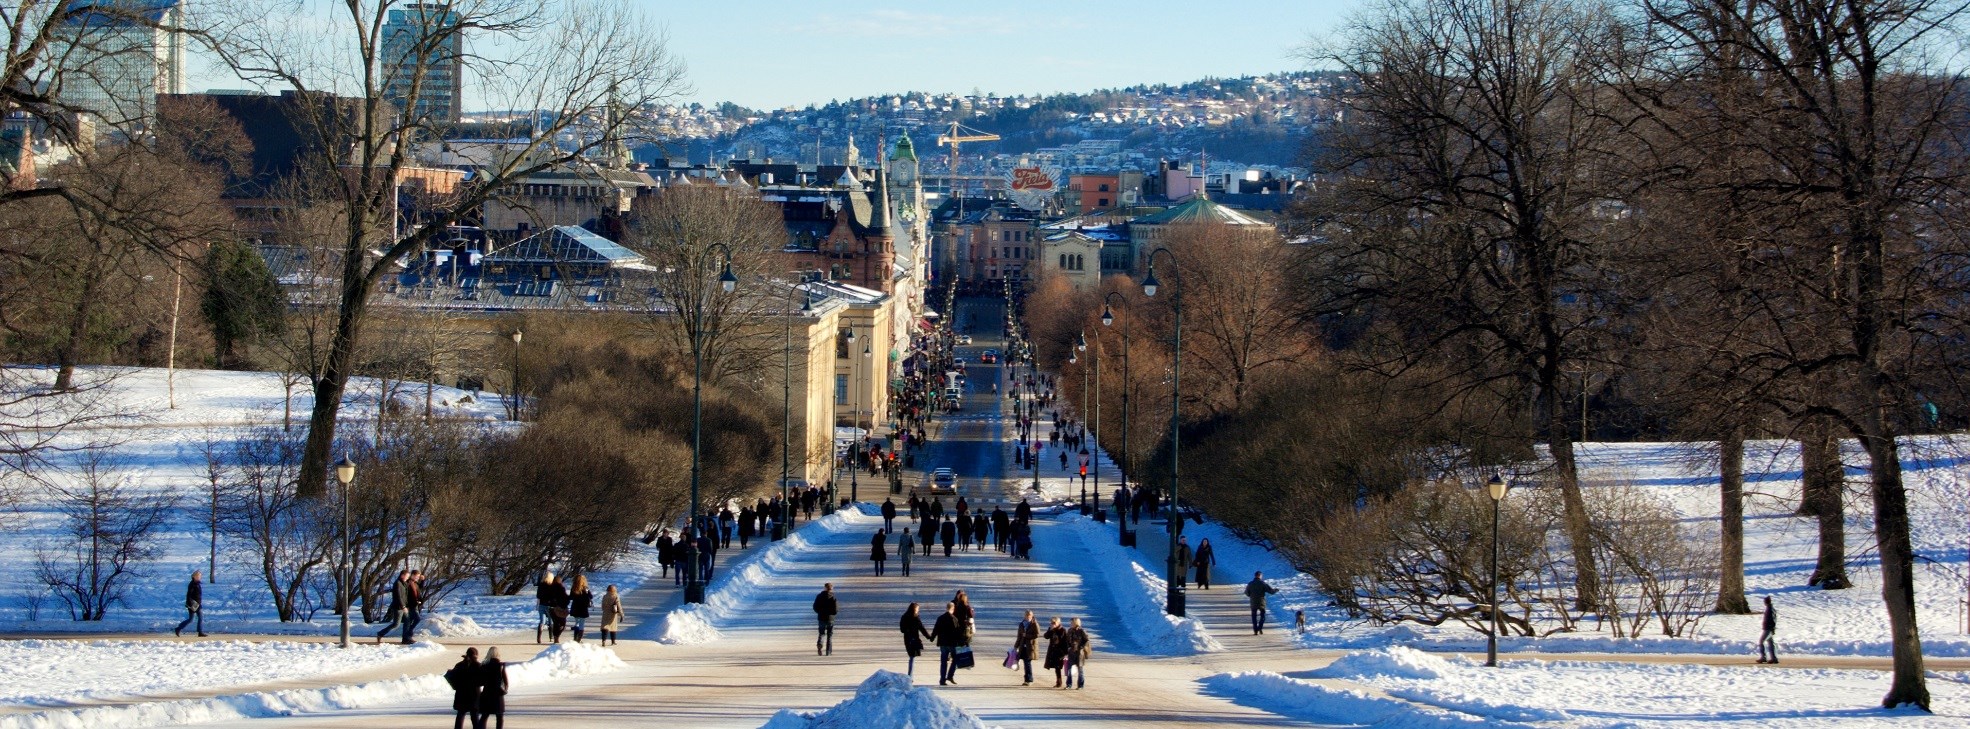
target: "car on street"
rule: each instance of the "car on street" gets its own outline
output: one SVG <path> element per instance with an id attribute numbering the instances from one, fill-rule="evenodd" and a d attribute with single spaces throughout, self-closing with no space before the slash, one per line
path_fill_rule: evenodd
<path id="1" fill-rule="evenodd" d="M 980 357 L 980 362 L 986 364 L 993 364 L 998 362 L 999 354 L 996 349 L 987 349 Z"/>
<path id="2" fill-rule="evenodd" d="M 928 489 L 932 494 L 945 493 L 956 493 L 956 479 L 954 471 L 949 468 L 937 468 L 928 477 Z"/>
<path id="3" fill-rule="evenodd" d="M 969 345 L 973 344 L 973 338 L 969 335 L 958 335 L 956 342 L 959 345 Z"/>

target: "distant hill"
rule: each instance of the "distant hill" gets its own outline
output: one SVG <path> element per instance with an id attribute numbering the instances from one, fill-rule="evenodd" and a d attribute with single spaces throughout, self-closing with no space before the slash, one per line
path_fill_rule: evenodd
<path id="1" fill-rule="evenodd" d="M 815 160 L 838 163 L 844 156 L 851 133 L 865 158 L 874 154 L 880 139 L 906 131 L 914 137 L 927 172 L 940 172 L 946 164 L 943 149 L 935 148 L 935 136 L 952 122 L 1003 136 L 1003 141 L 965 146 L 965 173 L 976 173 L 1004 167 L 1006 159 L 1095 140 L 1104 144 L 1082 145 L 1071 167 L 1153 166 L 1154 160 L 1194 158 L 1203 150 L 1215 162 L 1281 167 L 1305 165 L 1308 139 L 1334 117 L 1334 95 L 1347 87 L 1348 77 L 1334 72 L 1299 72 L 1227 79 L 1206 79 L 1178 85 L 1161 84 L 1043 96 L 1016 96 L 903 93 L 853 99 L 804 108 L 755 111 L 729 104 L 691 109 L 702 121 L 694 130 L 682 127 L 669 149 L 649 154 L 687 155 L 694 160 L 731 157 Z"/>

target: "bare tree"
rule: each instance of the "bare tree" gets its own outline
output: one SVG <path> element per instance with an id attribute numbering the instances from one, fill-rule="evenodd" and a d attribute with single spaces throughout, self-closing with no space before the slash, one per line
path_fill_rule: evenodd
<path id="1" fill-rule="evenodd" d="M 1344 117 L 1318 167 L 1339 177 L 1305 213 L 1326 233 L 1303 262 L 1313 284 L 1307 309 L 1321 317 L 1356 316 L 1382 323 L 1363 330 L 1364 350 L 1386 353 L 1376 368 L 1397 371 L 1428 360 L 1453 367 L 1451 380 L 1494 391 L 1528 416 L 1501 413 L 1500 427 L 1532 427 L 1527 439 L 1544 438 L 1552 458 L 1552 484 L 1560 490 L 1582 608 L 1593 609 L 1600 580 L 1589 540 L 1590 520 L 1579 490 L 1569 372 L 1602 356 L 1614 303 L 1600 297 L 1610 286 L 1606 246 L 1624 219 L 1608 182 L 1619 161 L 1610 151 L 1618 137 L 1591 53 L 1610 42 L 1610 22 L 1593 6 L 1556 0 L 1403 0 L 1387 3 L 1346 31 L 1351 44 L 1321 58 L 1353 73 L 1359 86 L 1343 100 Z"/>
<path id="2" fill-rule="evenodd" d="M 785 247 L 787 236 L 780 211 L 749 188 L 698 183 L 673 185 L 636 203 L 626 245 L 646 257 L 646 262 L 660 271 L 650 274 L 651 326 L 672 352 L 688 358 L 701 349 L 706 383 L 762 382 L 761 372 L 780 348 L 776 330 L 763 326 L 777 312 L 785 296 L 772 289 L 762 291 L 760 281 L 779 272 L 772 270 L 773 255 Z M 729 252 L 731 273 L 739 279 L 733 292 L 725 292 L 720 284 Z"/>
<path id="3" fill-rule="evenodd" d="M 283 0 L 232 3 L 233 14 L 216 26 L 214 46 L 230 67 L 250 81 L 301 93 L 301 99 L 319 105 L 300 120 L 304 133 L 331 155 L 307 160 L 303 173 L 332 183 L 317 204 L 334 209 L 342 225 L 335 238 L 335 288 L 332 300 L 318 302 L 336 313 L 324 367 L 314 383 L 315 399 L 299 486 L 304 496 L 323 494 L 344 390 L 358 365 L 365 317 L 377 285 L 408 257 L 441 238 L 448 227 L 466 220 L 481 204 L 534 173 L 580 161 L 588 155 L 637 134 L 636 117 L 615 111 L 640 109 L 671 97 L 681 89 L 681 66 L 667 54 L 664 40 L 643 14 L 625 2 L 599 3 L 572 11 L 540 0 L 456 0 L 423 14 L 422 32 L 407 54 L 386 56 L 385 17 L 408 6 L 397 0 L 346 3 L 321 16 L 294 23 L 306 7 Z M 452 121 L 423 104 L 394 105 L 392 95 L 413 99 L 442 90 L 423 87 L 438 67 L 448 74 L 474 74 L 487 106 L 524 113 L 528 140 L 482 163 L 442 206 L 401 215 L 401 187 L 417 180 L 443 180 L 421 171 L 417 143 L 438 137 Z M 459 50 L 465 43 L 503 45 L 505 58 Z M 325 94 L 344 94 L 346 103 Z"/>
<path id="4" fill-rule="evenodd" d="M 168 496 L 145 493 L 130 479 L 107 447 L 95 447 L 82 452 L 74 466 L 74 481 L 53 481 L 48 484 L 60 519 L 62 540 L 36 546 L 36 578 L 50 588 L 67 607 L 72 618 L 79 621 L 101 621 L 110 606 L 121 603 L 130 580 L 141 577 L 144 563 L 155 557 L 160 547 L 153 533 L 163 526 L 174 503 Z"/>
<path id="5" fill-rule="evenodd" d="M 206 447 L 218 457 L 223 480 L 219 489 L 218 530 L 227 540 L 229 553 L 247 565 L 267 590 L 279 621 L 304 620 L 312 611 L 309 607 L 310 584 L 320 580 L 322 571 L 330 570 L 339 544 L 336 503 L 323 499 L 302 499 L 293 490 L 303 443 L 298 433 L 269 427 L 249 430 L 232 443 L 214 442 Z"/>
<path id="6" fill-rule="evenodd" d="M 1714 74 L 1724 68 L 1748 80 L 1743 93 L 1717 97 L 1701 107 L 1719 127 L 1736 126 L 1761 132 L 1738 140 L 1740 155 L 1766 161 L 1723 186 L 1788 224 L 1784 236 L 1757 243 L 1744 274 L 1762 338 L 1737 343 L 1751 352 L 1740 377 L 1791 418 L 1825 418 L 1860 441 L 1868 456 L 1876 538 L 1894 655 L 1894 679 L 1882 705 L 1929 706 L 1914 598 L 1914 562 L 1898 437 L 1925 427 L 1922 391 L 1940 386 L 1961 391 L 1954 353 L 1964 335 L 1959 263 L 1967 253 L 1956 216 L 1968 162 L 1964 73 L 1936 59 L 1963 47 L 1957 29 L 1970 10 L 1961 4 L 1919 0 L 1772 2 L 1765 0 L 1658 0 L 1644 6 L 1668 56 Z"/>

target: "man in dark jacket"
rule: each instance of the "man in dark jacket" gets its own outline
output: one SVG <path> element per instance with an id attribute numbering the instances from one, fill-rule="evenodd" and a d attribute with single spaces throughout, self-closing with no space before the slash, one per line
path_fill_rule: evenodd
<path id="1" fill-rule="evenodd" d="M 1002 508 L 996 506 L 990 516 L 996 550 L 1002 552 L 1006 551 L 1009 536 L 1010 518 Z"/>
<path id="2" fill-rule="evenodd" d="M 1030 521 L 1032 513 L 1031 507 L 1023 497 L 1019 504 L 1015 506 L 1014 520 L 1019 521 Z"/>
<path id="3" fill-rule="evenodd" d="M 660 577 L 668 576 L 676 560 L 675 540 L 671 535 L 668 528 L 664 528 L 655 543 L 660 567 Z M 680 565 L 674 583 L 681 586 L 683 573 Z"/>
<path id="4" fill-rule="evenodd" d="M 1776 654 L 1775 633 L 1777 622 L 1776 612 L 1770 596 L 1763 596 L 1764 610 L 1761 635 L 1758 641 L 1759 655 L 1758 663 L 1763 664 L 1767 663 L 1774 664 L 1779 663 Z"/>
<path id="5" fill-rule="evenodd" d="M 197 637 L 207 637 L 203 630 L 202 619 L 202 586 L 201 582 L 202 572 L 194 571 L 186 588 L 185 607 L 189 616 L 174 628 L 174 635 L 181 635 L 184 628 L 197 622 Z"/>
<path id="6" fill-rule="evenodd" d="M 818 620 L 817 655 L 832 655 L 833 622 L 838 610 L 838 603 L 830 583 L 825 583 L 823 591 L 814 599 L 813 608 Z"/>
<path id="7" fill-rule="evenodd" d="M 955 603 L 947 603 L 945 614 L 939 616 L 932 631 L 932 638 L 940 650 L 940 686 L 955 682 L 956 660 L 957 650 L 968 644 L 963 626 L 955 614 Z"/>
<path id="8" fill-rule="evenodd" d="M 893 531 L 893 522 L 897 515 L 897 508 L 892 499 L 886 498 L 881 508 L 881 514 L 885 522 L 884 531 L 886 533 Z"/>
<path id="9" fill-rule="evenodd" d="M 1255 570 L 1254 579 L 1245 587 L 1245 593 L 1249 599 L 1254 635 L 1263 634 L 1265 622 L 1267 615 L 1266 596 L 1270 594 L 1277 594 L 1277 589 L 1272 587 L 1262 579 L 1262 573 Z"/>
<path id="10" fill-rule="evenodd" d="M 940 528 L 940 537 L 944 552 L 944 556 L 949 557 L 952 555 L 952 550 L 957 538 L 957 529 L 955 523 L 950 519 L 945 519 Z"/>
<path id="11" fill-rule="evenodd" d="M 409 626 L 408 606 L 411 599 L 409 593 L 409 582 L 410 574 L 408 570 L 400 570 L 396 580 L 392 583 L 388 608 L 389 621 L 376 637 L 376 641 L 379 645 L 383 638 L 400 625 Z"/>

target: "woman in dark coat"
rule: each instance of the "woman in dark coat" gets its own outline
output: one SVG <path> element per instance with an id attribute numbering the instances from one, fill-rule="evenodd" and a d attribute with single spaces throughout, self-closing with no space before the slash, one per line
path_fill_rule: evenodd
<path id="1" fill-rule="evenodd" d="M 1043 635 L 1048 643 L 1043 665 L 1047 669 L 1054 670 L 1056 677 L 1055 688 L 1061 688 L 1063 684 L 1063 676 L 1062 671 L 1066 654 L 1068 638 L 1067 630 L 1063 628 L 1059 617 L 1055 617 L 1050 620 L 1050 625 Z"/>
<path id="2" fill-rule="evenodd" d="M 914 660 L 922 654 L 924 646 L 923 639 L 931 637 L 930 633 L 925 627 L 920 617 L 919 603 L 911 602 L 899 622 L 899 628 L 903 635 L 908 661 L 906 672 L 913 676 Z"/>
<path id="3" fill-rule="evenodd" d="M 874 572 L 876 576 L 883 576 L 887 559 L 886 536 L 883 530 L 877 529 L 871 539 L 871 559 L 874 564 Z"/>
<path id="4" fill-rule="evenodd" d="M 938 529 L 934 519 L 926 519 L 919 537 L 922 548 L 922 553 L 927 556 L 931 554 L 936 538 Z"/>
<path id="5" fill-rule="evenodd" d="M 1211 568 L 1215 563 L 1214 551 L 1208 539 L 1204 537 L 1195 551 L 1193 558 L 1197 581 L 1203 589 L 1210 589 Z"/>
<path id="6" fill-rule="evenodd" d="M 475 729 L 480 726 L 477 714 L 477 705 L 480 692 L 479 679 L 480 666 L 477 648 L 468 648 L 461 661 L 445 673 L 445 680 L 454 688 L 454 700 L 453 707 L 456 713 L 454 729 L 463 729 L 468 716 L 472 716 L 472 724 Z"/>
<path id="7" fill-rule="evenodd" d="M 1032 681 L 1032 667 L 1038 651 L 1037 644 L 1041 634 L 1040 628 L 1032 611 L 1028 609 L 1018 627 L 1015 642 L 1016 658 L 1023 663 L 1025 673 L 1023 685 L 1030 685 Z"/>
<path id="8" fill-rule="evenodd" d="M 479 668 L 479 691 L 475 726 L 484 728 L 488 717 L 495 717 L 495 729 L 503 729 L 503 716 L 506 708 L 504 699 L 509 687 L 504 665 L 499 658 L 497 647 L 488 648 L 486 660 Z"/>
<path id="9" fill-rule="evenodd" d="M 974 513 L 972 524 L 972 538 L 978 549 L 982 550 L 989 535 L 990 522 L 988 516 L 982 512 Z"/>
<path id="10" fill-rule="evenodd" d="M 755 513 L 750 506 L 742 507 L 737 525 L 737 530 L 741 548 L 747 547 L 750 540 L 754 533 Z"/>

